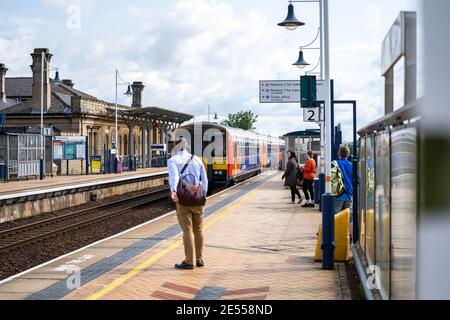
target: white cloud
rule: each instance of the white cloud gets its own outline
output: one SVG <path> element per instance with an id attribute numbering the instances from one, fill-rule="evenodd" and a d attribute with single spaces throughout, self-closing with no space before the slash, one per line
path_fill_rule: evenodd
<path id="1" fill-rule="evenodd" d="M 229 113 L 249 109 L 260 115 L 257 125 L 258 131 L 278 135 L 312 126 L 303 122 L 301 109 L 295 105 L 260 105 L 258 101 L 258 81 L 264 79 L 291 79 L 300 76 L 290 64 L 295 58 L 296 45 L 294 41 L 311 37 L 303 33 L 290 33 L 277 27 L 271 17 L 255 8 L 246 11 L 238 10 L 227 1 L 181 0 L 176 2 L 161 14 L 151 2 L 120 3 L 120 13 L 113 7 L 104 7 L 103 2 L 91 0 L 43 0 L 45 4 L 63 11 L 69 4 L 79 4 L 83 9 L 81 29 L 76 34 L 65 28 L 65 22 L 44 22 L 40 20 L 30 24 L 25 20 L 8 24 L 14 32 L 8 36 L 0 30 L 0 45 L 8 47 L 14 58 L 1 53 L 0 60 L 5 60 L 17 74 L 29 75 L 30 53 L 34 47 L 49 47 L 54 56 L 53 63 L 58 66 L 63 77 L 73 79 L 77 87 L 100 98 L 112 100 L 114 96 L 114 69 L 118 68 L 126 81 L 143 81 L 146 85 L 143 102 L 147 105 L 157 105 L 195 114 L 206 119 L 208 104 L 223 118 Z M 336 98 L 359 99 L 361 108 L 359 124 L 368 122 L 380 113 L 382 89 L 377 60 L 379 45 L 368 42 L 341 45 L 332 47 L 332 69 L 336 82 Z M 371 23 L 374 33 L 378 32 L 377 10 L 374 6 L 369 11 L 373 16 Z M 348 124 L 348 111 L 338 118 Z M 316 61 L 312 53 L 308 53 L 308 61 Z M 131 102 L 122 96 L 121 103 Z M 98 10 L 101 5 L 102 15 L 95 14 Z M 85 8 L 90 8 L 91 14 L 87 13 Z"/>

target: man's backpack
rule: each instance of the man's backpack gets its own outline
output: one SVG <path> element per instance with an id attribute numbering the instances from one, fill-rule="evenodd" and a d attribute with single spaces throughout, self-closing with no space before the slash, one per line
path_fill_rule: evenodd
<path id="1" fill-rule="evenodd" d="M 332 172 L 331 177 L 332 196 L 338 197 L 342 195 L 346 192 L 346 190 L 343 178 L 343 174 L 339 167 L 338 163 L 337 161 L 333 161 L 333 167 L 331 171 Z"/>
<path id="2" fill-rule="evenodd" d="M 194 158 L 194 154 L 192 156 L 184 166 L 180 174 L 180 179 L 177 188 L 177 196 L 179 200 L 179 204 L 183 206 L 204 206 L 206 202 L 206 192 L 203 188 L 201 184 L 197 185 L 194 185 L 184 181 L 189 175 L 195 179 L 194 175 L 189 174 L 185 175 L 184 174 L 191 162 Z M 200 180 L 201 182 L 201 175 Z"/>

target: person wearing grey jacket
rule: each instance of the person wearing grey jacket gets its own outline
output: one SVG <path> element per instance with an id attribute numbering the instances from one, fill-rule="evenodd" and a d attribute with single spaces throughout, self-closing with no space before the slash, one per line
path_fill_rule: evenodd
<path id="1" fill-rule="evenodd" d="M 290 187 L 292 200 L 290 204 L 295 204 L 296 195 L 298 196 L 299 200 L 299 205 L 302 201 L 302 199 L 299 191 L 297 188 L 297 178 L 298 164 L 295 152 L 291 151 L 288 151 L 288 161 L 286 169 L 282 177 L 283 180 L 285 180 L 285 186 L 286 186 Z"/>

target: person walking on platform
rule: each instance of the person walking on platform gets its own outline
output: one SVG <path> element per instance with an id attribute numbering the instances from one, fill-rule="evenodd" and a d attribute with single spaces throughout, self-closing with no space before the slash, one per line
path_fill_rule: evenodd
<path id="1" fill-rule="evenodd" d="M 338 168 L 342 174 L 341 177 L 343 183 L 343 187 L 340 195 L 336 196 L 335 203 L 335 212 L 336 214 L 346 209 L 351 209 L 353 193 L 353 186 L 352 181 L 353 167 L 352 163 L 348 160 L 350 153 L 349 147 L 342 146 L 339 151 L 339 159 L 337 162 Z"/>
<path id="2" fill-rule="evenodd" d="M 316 163 L 314 159 L 314 154 L 310 149 L 307 153 L 307 161 L 304 168 L 303 191 L 305 195 L 306 201 L 304 205 L 301 206 L 305 208 L 310 207 L 312 208 L 315 207 L 314 196 L 314 188 L 313 186 L 316 175 Z"/>
<path id="3" fill-rule="evenodd" d="M 352 209 L 353 187 L 352 181 L 353 169 L 353 164 L 348 160 L 350 153 L 349 147 L 342 146 L 339 151 L 339 160 L 334 162 L 332 172 L 333 175 L 332 180 L 332 187 L 335 193 L 335 215 L 343 211 L 343 210 L 350 209 L 350 234 L 353 239 L 353 216 Z"/>
<path id="4" fill-rule="evenodd" d="M 298 196 L 299 200 L 299 204 L 301 203 L 302 199 L 299 191 L 297 188 L 297 182 L 298 164 L 295 152 L 291 151 L 288 151 L 288 161 L 286 169 L 282 177 L 282 180 L 285 180 L 285 186 L 289 187 L 291 191 L 291 204 L 295 204 L 296 195 Z"/>
<path id="5" fill-rule="evenodd" d="M 174 266 L 178 269 L 194 269 L 194 254 L 197 267 L 204 267 L 203 254 L 203 244 L 204 240 L 203 233 L 203 224 L 204 208 L 206 201 L 206 195 L 208 188 L 208 180 L 206 170 L 202 161 L 199 157 L 192 155 L 188 152 L 188 144 L 185 138 L 181 138 L 171 152 L 172 156 L 168 161 L 169 178 L 171 198 L 176 205 L 177 217 L 183 233 L 183 239 L 185 255 L 185 260 L 181 263 Z"/>

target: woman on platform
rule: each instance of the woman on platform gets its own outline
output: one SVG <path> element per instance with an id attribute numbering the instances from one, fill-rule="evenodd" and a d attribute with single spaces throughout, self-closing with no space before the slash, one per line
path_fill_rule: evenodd
<path id="1" fill-rule="evenodd" d="M 306 208 L 311 207 L 311 208 L 315 207 L 314 196 L 314 180 L 316 176 L 316 163 L 314 159 L 314 153 L 310 150 L 307 154 L 308 159 L 305 165 L 304 170 L 303 191 L 305 195 L 306 201 L 302 207 Z"/>
<path id="2" fill-rule="evenodd" d="M 286 169 L 282 177 L 283 180 L 285 180 L 285 186 L 291 187 L 290 188 L 292 201 L 291 199 L 291 204 L 295 204 L 296 195 L 298 196 L 299 200 L 299 205 L 302 201 L 302 199 L 299 191 L 297 188 L 297 181 L 298 163 L 297 161 L 295 152 L 291 151 L 288 151 L 288 161 Z"/>

